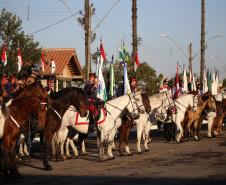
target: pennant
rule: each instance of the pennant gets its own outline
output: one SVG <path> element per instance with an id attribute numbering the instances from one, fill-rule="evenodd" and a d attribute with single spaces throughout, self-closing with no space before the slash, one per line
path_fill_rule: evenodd
<path id="1" fill-rule="evenodd" d="M 197 91 L 195 81 L 194 74 L 192 70 L 192 86 L 191 84 L 193 91 Z"/>
<path id="2" fill-rule="evenodd" d="M 135 60 L 134 65 L 134 71 L 136 72 L 139 65 L 138 53 L 136 52 Z"/>
<path id="3" fill-rule="evenodd" d="M 51 63 L 50 68 L 51 74 L 54 73 L 54 72 L 56 68 L 55 62 L 53 58 L 53 55 L 51 58 Z"/>
<path id="4" fill-rule="evenodd" d="M 208 90 L 211 91 L 211 82 L 210 77 L 209 70 L 207 70 L 207 82 Z"/>
<path id="5" fill-rule="evenodd" d="M 17 60 L 18 70 L 18 74 L 20 70 L 21 70 L 22 66 L 23 63 L 22 58 L 19 47 L 18 49 L 18 53 Z"/>
<path id="6" fill-rule="evenodd" d="M 4 45 L 1 59 L 4 65 L 4 67 L 7 63 L 7 57 L 5 49 L 5 43 Z"/>
<path id="7" fill-rule="evenodd" d="M 115 80 L 114 71 L 114 67 L 113 60 L 110 64 L 110 74 L 111 72 L 110 81 L 110 89 L 109 92 L 110 90 L 109 94 L 113 97 L 116 98 L 116 93 Z"/>
<path id="8" fill-rule="evenodd" d="M 100 48 L 100 56 L 97 57 L 97 61 L 96 74 L 99 81 L 98 89 L 97 93 L 97 97 L 105 101 L 107 100 L 107 93 L 105 85 L 104 78 L 102 72 L 102 68 L 103 62 L 105 59 L 104 49 L 101 41 Z"/>
<path id="9" fill-rule="evenodd" d="M 129 82 L 128 78 L 127 67 L 128 66 L 127 62 L 123 62 L 122 65 L 123 67 L 124 65 L 124 94 L 129 94 L 131 91 Z"/>
<path id="10" fill-rule="evenodd" d="M 215 73 L 217 73 L 216 69 L 213 70 L 212 81 L 212 95 L 216 95 L 217 93 L 218 85 L 216 81 L 216 78 L 217 74 Z"/>
<path id="11" fill-rule="evenodd" d="M 44 73 L 45 63 L 44 57 L 42 51 L 41 54 L 41 59 L 42 69 Z"/>
<path id="12" fill-rule="evenodd" d="M 184 88 L 183 89 L 186 94 L 188 93 L 188 85 L 186 72 L 185 65 L 184 66 L 183 79 L 184 84 Z"/>
<path id="13" fill-rule="evenodd" d="M 123 41 L 123 52 L 125 57 L 124 57 L 126 62 L 127 60 L 128 62 L 129 58 L 128 53 L 126 49 L 126 45 L 125 47 L 124 43 Z"/>
<path id="14" fill-rule="evenodd" d="M 203 94 L 207 92 L 208 92 L 207 80 L 206 69 L 205 67 L 203 77 Z"/>
<path id="15" fill-rule="evenodd" d="M 119 58 L 121 62 L 122 60 L 123 62 L 124 58 L 123 54 L 120 48 L 119 49 Z"/>

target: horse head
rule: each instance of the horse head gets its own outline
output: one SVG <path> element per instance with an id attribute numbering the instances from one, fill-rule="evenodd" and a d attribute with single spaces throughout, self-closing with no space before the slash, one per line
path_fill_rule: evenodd
<path id="1" fill-rule="evenodd" d="M 135 92 L 134 94 L 134 98 L 136 101 L 137 106 L 139 113 L 143 114 L 145 112 L 145 108 L 142 97 L 141 92 L 140 90 L 139 92 Z"/>
<path id="2" fill-rule="evenodd" d="M 131 93 L 129 95 L 128 93 L 129 101 L 127 107 L 127 109 L 132 116 L 132 118 L 137 119 L 139 118 L 139 114 L 135 98 L 135 94 Z"/>
<path id="3" fill-rule="evenodd" d="M 79 113 L 80 113 L 81 117 L 86 117 L 88 113 L 87 107 L 86 104 L 86 92 L 83 90 L 78 88 L 77 93 L 77 104 L 78 106 L 76 108 Z"/>
<path id="4" fill-rule="evenodd" d="M 167 117 L 167 111 L 169 111 L 168 104 L 166 101 L 162 100 L 162 102 L 158 108 L 157 106 L 156 115 L 156 119 L 157 119 L 162 122 L 164 122 Z"/>

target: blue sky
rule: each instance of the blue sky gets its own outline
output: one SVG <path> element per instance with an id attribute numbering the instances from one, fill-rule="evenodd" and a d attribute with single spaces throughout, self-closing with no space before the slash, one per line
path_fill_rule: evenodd
<path id="1" fill-rule="evenodd" d="M 140 62 L 146 62 L 155 69 L 158 75 L 162 73 L 166 77 L 172 78 L 176 72 L 176 67 L 177 61 L 183 67 L 183 63 L 188 71 L 189 60 L 185 57 L 189 57 L 188 48 L 189 44 L 192 43 L 192 50 L 193 56 L 200 50 L 201 32 L 201 0 L 137 0 L 138 16 L 138 24 L 137 31 L 138 35 L 143 41 L 141 46 L 138 46 L 138 53 Z M 7 10 L 18 15 L 23 21 L 22 27 L 26 34 L 33 33 L 35 41 L 39 41 L 40 45 L 44 48 L 75 48 L 82 67 L 85 63 L 85 49 L 84 32 L 80 26 L 73 17 L 46 29 L 38 31 L 62 20 L 71 15 L 67 8 L 61 1 L 57 0 L 0 0 L 0 8 L 6 7 Z M 99 44 L 101 33 L 104 49 L 107 57 L 110 61 L 112 54 L 117 60 L 117 47 L 121 45 L 121 39 L 125 39 L 125 44 L 128 51 L 132 53 L 132 21 L 131 16 L 132 0 L 120 0 L 115 6 L 96 30 L 97 38 L 91 45 L 91 53 L 95 52 Z M 211 39 L 208 43 L 205 55 L 205 61 L 206 67 L 212 69 L 215 67 L 220 71 L 220 80 L 226 77 L 224 70 L 226 63 L 226 26 L 225 22 L 226 18 L 226 0 L 205 0 L 206 19 L 205 23 L 206 37 L 206 41 L 210 38 L 219 34 L 224 34 L 224 36 Z M 93 3 L 97 13 L 92 18 L 92 31 L 117 0 L 90 0 L 90 4 Z M 74 13 L 84 9 L 84 0 L 64 0 Z M 199 76 L 200 72 L 200 53 L 193 61 L 193 69 Z M 172 40 L 159 36 L 160 32 L 174 39 L 181 49 L 185 52 L 185 56 L 181 51 Z M 29 18 L 27 21 L 28 9 L 29 4 Z M 214 56 L 220 59 L 212 58 L 208 56 Z M 77 13 L 76 17 L 80 17 Z"/>

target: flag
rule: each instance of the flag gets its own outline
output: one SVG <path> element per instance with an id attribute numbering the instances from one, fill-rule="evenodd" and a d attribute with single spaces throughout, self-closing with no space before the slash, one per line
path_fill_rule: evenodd
<path id="1" fill-rule="evenodd" d="M 160 90 L 163 90 L 163 77 L 160 83 Z"/>
<path id="2" fill-rule="evenodd" d="M 45 62 L 44 57 L 42 51 L 41 54 L 41 64 L 43 72 L 44 72 Z"/>
<path id="3" fill-rule="evenodd" d="M 124 43 L 123 41 L 123 52 L 125 57 L 124 57 L 126 62 L 127 60 L 128 62 L 129 58 L 128 53 L 126 49 L 126 45 L 125 47 Z"/>
<path id="4" fill-rule="evenodd" d="M 4 45 L 1 59 L 4 65 L 4 67 L 7 63 L 7 57 L 5 49 L 5 43 Z"/>
<path id="5" fill-rule="evenodd" d="M 110 70 L 111 74 L 110 79 L 110 91 L 109 93 L 112 97 L 116 98 L 116 93 L 115 80 L 114 71 L 114 67 L 113 60 L 110 64 Z"/>
<path id="6" fill-rule="evenodd" d="M 53 58 L 53 55 L 51 58 L 51 63 L 50 68 L 51 74 L 54 73 L 54 72 L 56 68 L 55 62 Z"/>
<path id="7" fill-rule="evenodd" d="M 217 74 L 215 73 L 217 73 L 216 69 L 213 70 L 212 81 L 212 95 L 216 95 L 217 93 L 218 83 L 217 85 L 216 78 Z"/>
<path id="8" fill-rule="evenodd" d="M 206 73 L 206 68 L 204 69 L 203 80 L 203 94 L 207 92 L 208 92 L 207 80 Z"/>
<path id="9" fill-rule="evenodd" d="M 183 79 L 184 85 L 184 89 L 183 89 L 186 94 L 188 93 L 188 87 L 187 78 L 185 66 L 184 64 L 184 70 Z"/>
<path id="10" fill-rule="evenodd" d="M 102 68 L 103 62 L 105 59 L 104 49 L 101 41 L 100 47 L 101 45 L 100 50 L 100 56 L 97 57 L 97 69 L 96 74 L 99 81 L 97 96 L 99 98 L 105 101 L 107 100 L 107 92 L 105 86 L 105 84 L 102 72 Z"/>
<path id="11" fill-rule="evenodd" d="M 134 65 L 134 71 L 136 72 L 139 65 L 138 53 L 136 52 L 135 60 Z"/>
<path id="12" fill-rule="evenodd" d="M 21 70 L 22 66 L 23 63 L 22 58 L 19 47 L 18 49 L 18 53 L 17 60 L 18 70 L 18 74 L 20 70 Z"/>
<path id="13" fill-rule="evenodd" d="M 119 60 L 120 58 L 122 62 L 124 59 L 124 57 L 122 52 L 120 48 L 119 49 Z"/>
<path id="14" fill-rule="evenodd" d="M 195 81 L 194 74 L 192 70 L 192 84 L 191 84 L 193 91 L 197 91 Z"/>
<path id="15" fill-rule="evenodd" d="M 219 93 L 219 80 L 218 75 L 219 77 L 219 70 L 218 73 L 216 69 L 216 83 L 217 89 L 217 93 Z"/>
<path id="16" fill-rule="evenodd" d="M 127 68 L 128 65 L 127 62 L 123 62 L 122 65 L 123 67 L 124 65 L 124 94 L 129 94 L 131 91 L 129 81 L 128 79 Z"/>
<path id="17" fill-rule="evenodd" d="M 207 82 L 208 90 L 211 91 L 211 82 L 210 77 L 209 70 L 207 70 Z"/>
<path id="18" fill-rule="evenodd" d="M 178 71 L 178 63 L 177 65 L 177 71 L 175 79 L 175 84 L 174 93 L 174 97 L 175 99 L 178 98 L 179 94 L 179 84 Z"/>

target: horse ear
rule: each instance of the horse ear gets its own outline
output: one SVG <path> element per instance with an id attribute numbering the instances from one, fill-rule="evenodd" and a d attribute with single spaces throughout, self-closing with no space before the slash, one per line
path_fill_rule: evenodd
<path id="1" fill-rule="evenodd" d="M 142 89 L 138 92 L 141 94 L 142 93 Z"/>

